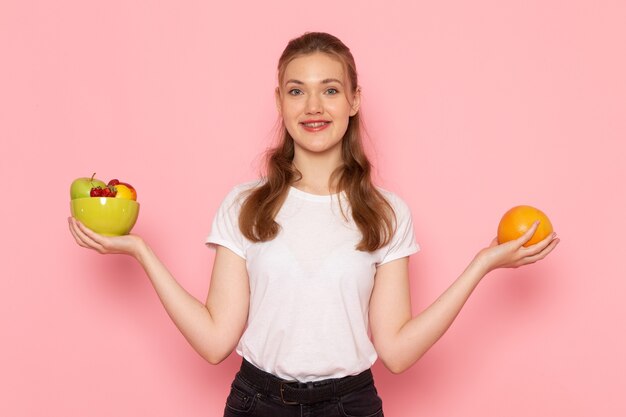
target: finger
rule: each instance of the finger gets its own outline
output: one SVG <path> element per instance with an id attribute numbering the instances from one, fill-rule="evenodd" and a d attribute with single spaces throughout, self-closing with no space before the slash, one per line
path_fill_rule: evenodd
<path id="1" fill-rule="evenodd" d="M 68 226 L 71 233 L 73 237 L 79 246 L 86 248 L 89 248 L 86 243 L 84 243 L 80 237 L 78 235 L 76 231 L 72 221 L 71 218 L 68 218 Z"/>
<path id="2" fill-rule="evenodd" d="M 560 241 L 560 239 L 557 238 L 550 240 L 548 245 L 540 252 L 531 256 L 529 256 L 521 260 L 523 265 L 534 263 L 545 258 L 547 255 L 553 251 Z"/>
<path id="3" fill-rule="evenodd" d="M 102 245 L 103 236 L 100 235 L 92 230 L 86 226 L 81 222 L 77 220 L 75 220 L 75 222 L 81 232 L 89 239 L 97 244 Z"/>
<path id="4" fill-rule="evenodd" d="M 110 237 L 102 235 L 92 230 L 85 225 L 78 221 L 76 221 L 80 229 L 84 235 L 86 239 L 88 239 L 97 251 L 103 254 L 126 253 L 118 247 L 113 240 L 118 238 L 116 237 Z"/>
<path id="5" fill-rule="evenodd" d="M 88 247 L 97 251 L 101 253 L 105 253 L 106 251 L 103 245 L 92 237 L 95 236 L 99 236 L 84 225 L 76 219 L 72 219 L 73 224 L 77 235 L 83 243 L 85 243 Z"/>
<path id="6" fill-rule="evenodd" d="M 515 241 L 520 247 L 527 243 L 532 237 L 537 229 L 540 222 L 537 219 L 531 226 L 524 234 L 515 240 Z"/>
<path id="7" fill-rule="evenodd" d="M 86 236 L 78 226 L 76 220 L 72 219 L 70 222 L 70 227 L 73 234 L 79 245 L 89 249 L 93 249 L 98 250 L 96 244 Z"/>
<path id="8" fill-rule="evenodd" d="M 526 256 L 532 256 L 539 253 L 545 249 L 556 237 L 556 233 L 551 233 L 542 240 L 534 244 L 529 246 L 526 248 L 527 252 Z"/>

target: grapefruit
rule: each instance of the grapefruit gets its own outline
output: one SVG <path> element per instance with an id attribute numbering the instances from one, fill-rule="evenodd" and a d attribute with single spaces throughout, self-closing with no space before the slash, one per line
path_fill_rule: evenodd
<path id="1" fill-rule="evenodd" d="M 523 245 L 526 247 L 537 243 L 553 233 L 553 227 L 548 217 L 540 210 L 534 207 L 526 205 L 521 205 L 512 208 L 504 214 L 498 226 L 497 238 L 499 243 L 504 243 L 518 238 L 526 232 L 532 226 L 535 221 L 539 220 L 540 224 L 530 240 Z"/>

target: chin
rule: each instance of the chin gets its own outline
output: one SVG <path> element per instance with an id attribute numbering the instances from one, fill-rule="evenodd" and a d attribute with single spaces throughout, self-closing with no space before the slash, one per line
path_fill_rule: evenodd
<path id="1" fill-rule="evenodd" d="M 325 153 L 336 149 L 341 150 L 342 139 L 338 140 L 330 135 L 325 135 L 305 134 L 296 136 L 292 135 L 296 149 L 299 148 L 307 152 L 316 153 Z"/>

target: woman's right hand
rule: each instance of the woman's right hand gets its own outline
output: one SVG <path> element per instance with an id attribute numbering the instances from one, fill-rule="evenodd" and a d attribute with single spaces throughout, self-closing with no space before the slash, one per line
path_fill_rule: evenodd
<path id="1" fill-rule="evenodd" d="M 74 218 L 69 216 L 68 221 L 70 231 L 79 246 L 97 251 L 102 254 L 125 254 L 137 258 L 141 249 L 145 244 L 142 238 L 136 235 L 113 236 L 111 237 L 101 235 L 93 231 Z"/>

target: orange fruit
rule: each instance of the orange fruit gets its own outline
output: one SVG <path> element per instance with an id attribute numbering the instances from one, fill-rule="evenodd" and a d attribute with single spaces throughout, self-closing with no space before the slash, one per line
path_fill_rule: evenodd
<path id="1" fill-rule="evenodd" d="M 531 239 L 523 245 L 526 247 L 537 243 L 553 233 L 553 227 L 548 217 L 540 210 L 534 207 L 526 205 L 521 205 L 512 208 L 504 214 L 498 226 L 497 238 L 499 243 L 504 243 L 518 238 L 526 232 L 532 226 L 535 221 L 539 220 L 540 222 L 537 229 Z"/>

